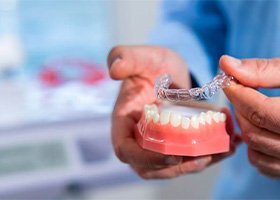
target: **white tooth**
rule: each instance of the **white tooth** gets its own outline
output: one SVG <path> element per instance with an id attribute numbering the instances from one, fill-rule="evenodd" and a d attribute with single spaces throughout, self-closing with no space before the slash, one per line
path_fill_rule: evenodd
<path id="1" fill-rule="evenodd" d="M 169 123 L 170 116 L 170 112 L 168 111 L 162 111 L 160 115 L 160 123 L 163 125 Z"/>
<path id="2" fill-rule="evenodd" d="M 204 125 L 205 125 L 206 119 L 206 113 L 202 112 L 199 117 L 199 122 Z"/>
<path id="3" fill-rule="evenodd" d="M 154 115 L 155 115 L 155 112 L 150 110 L 148 110 L 145 115 L 146 117 L 147 122 L 148 121 L 152 120 Z"/>
<path id="4" fill-rule="evenodd" d="M 213 118 L 215 122 L 219 122 L 220 121 L 219 118 L 219 113 L 217 112 L 213 114 Z"/>
<path id="5" fill-rule="evenodd" d="M 146 114 L 147 116 L 147 112 L 150 111 L 150 106 L 148 105 L 144 105 L 145 116 Z"/>
<path id="6" fill-rule="evenodd" d="M 181 121 L 182 127 L 182 128 L 187 129 L 189 128 L 190 124 L 190 119 L 187 117 L 183 116 Z"/>
<path id="7" fill-rule="evenodd" d="M 197 116 L 193 116 L 191 119 L 191 124 L 193 128 L 198 129 L 199 127 L 199 120 Z"/>
<path id="8" fill-rule="evenodd" d="M 159 121 L 160 116 L 158 115 L 160 114 L 156 113 L 153 115 L 153 121 L 154 123 L 158 123 Z"/>
<path id="9" fill-rule="evenodd" d="M 159 111 L 158 112 L 158 107 L 154 104 L 153 103 L 150 107 L 152 108 L 150 109 L 158 113 Z"/>
<path id="10" fill-rule="evenodd" d="M 211 115 L 215 114 L 214 113 L 214 112 L 209 110 L 209 112 L 208 110 L 206 114 Z"/>
<path id="11" fill-rule="evenodd" d="M 181 118 L 182 118 L 181 114 L 173 112 L 171 112 L 170 117 L 170 121 L 172 126 L 177 127 L 181 124 Z"/>
<path id="12" fill-rule="evenodd" d="M 210 126 L 212 123 L 212 118 L 213 112 L 212 111 L 208 111 L 206 114 L 206 121 Z"/>
<path id="13" fill-rule="evenodd" d="M 220 121 L 225 122 L 226 120 L 226 115 L 224 113 L 220 113 Z"/>
<path id="14" fill-rule="evenodd" d="M 154 104 L 150 105 L 146 104 L 145 106 L 144 104 L 144 108 L 145 112 L 152 111 L 159 113 L 158 112 L 158 107 Z"/>

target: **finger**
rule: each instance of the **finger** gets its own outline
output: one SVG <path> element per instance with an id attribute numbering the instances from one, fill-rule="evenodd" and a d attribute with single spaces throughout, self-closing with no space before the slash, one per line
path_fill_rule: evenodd
<path id="1" fill-rule="evenodd" d="M 268 59 L 247 59 L 241 60 L 234 58 L 230 56 L 222 56 L 220 60 L 220 66 L 223 71 L 228 74 L 232 75 L 236 79 L 243 84 L 247 86 L 259 88 L 258 87 L 268 88 L 273 87 L 280 87 L 280 78 L 279 80 L 280 72 L 280 58 Z"/>
<path id="2" fill-rule="evenodd" d="M 222 112 L 226 114 L 226 130 L 230 137 L 231 146 L 235 147 L 241 143 L 242 141 L 241 137 L 240 136 L 240 135 L 235 132 L 235 128 L 232 117 L 230 110 L 226 107 L 225 107 L 221 109 L 221 113 Z"/>
<path id="3" fill-rule="evenodd" d="M 177 164 L 182 161 L 182 157 L 176 156 L 166 156 L 162 154 L 156 153 L 142 149 L 137 143 L 134 137 L 133 130 L 134 132 L 134 127 L 136 123 L 129 115 L 125 116 L 114 114 L 115 119 L 112 123 L 112 138 L 114 146 L 115 151 L 118 158 L 123 162 L 128 163 L 132 165 L 144 168 L 155 169 Z"/>
<path id="4" fill-rule="evenodd" d="M 277 172 L 277 174 L 273 172 L 272 172 L 269 170 L 262 169 L 258 169 L 261 174 L 268 177 L 273 178 L 279 179 L 280 177 L 280 176 Z"/>
<path id="5" fill-rule="evenodd" d="M 260 171 L 265 172 L 269 172 L 270 175 L 276 176 L 280 176 L 280 160 L 277 158 L 272 157 L 261 153 L 252 149 L 248 148 L 248 157 L 251 164 L 257 167 Z"/>
<path id="6" fill-rule="evenodd" d="M 158 76 L 167 73 L 171 74 L 172 77 L 174 77 L 174 83 L 177 87 L 184 88 L 189 87 L 191 83 L 189 75 L 187 73 L 187 67 L 183 60 L 174 52 L 164 48 L 153 46 L 117 46 L 112 49 L 109 54 L 107 61 L 111 78 L 118 80 L 122 80 L 134 76 L 139 76 L 146 79 L 151 82 L 152 86 L 154 83 L 154 79 Z"/>
<path id="7" fill-rule="evenodd" d="M 137 172 L 139 176 L 145 179 L 168 179 L 177 177 L 186 174 L 198 172 L 202 170 L 207 166 L 208 166 L 211 161 L 211 156 L 205 156 L 196 158 L 185 157 L 183 162 L 176 165 L 161 169 L 155 170 L 150 170 L 136 169 L 136 173 Z"/>
<path id="8" fill-rule="evenodd" d="M 240 84 L 237 84 L 233 82 L 230 87 L 224 89 L 224 91 L 229 100 L 233 105 L 238 112 L 248 120 L 255 125 L 259 127 L 267 129 L 274 132 L 280 133 L 280 128 L 279 124 L 280 120 L 280 98 L 274 97 L 276 98 L 269 98 L 257 91 L 251 88 L 246 87 Z"/>
<path id="9" fill-rule="evenodd" d="M 267 155 L 274 156 L 272 157 L 280 158 L 280 135 L 266 130 L 262 128 L 259 128 L 250 123 L 247 119 L 237 112 L 236 113 L 236 117 L 241 130 L 242 136 L 243 141 L 247 143 L 249 147 L 253 149 L 261 152 Z"/>
<path id="10" fill-rule="evenodd" d="M 146 59 L 149 58 L 148 52 L 149 53 L 151 53 L 151 51 L 147 51 L 146 52 L 145 47 L 125 46 L 118 46 L 113 48 L 110 52 L 108 56 L 108 65 L 110 74 L 113 79 L 122 80 L 131 76 L 141 75 L 145 69 L 146 68 L 151 65 L 152 59 Z M 154 52 L 153 50 L 152 53 Z"/>
<path id="11" fill-rule="evenodd" d="M 169 66 L 168 60 L 165 60 L 165 64 L 163 61 L 167 54 L 171 53 L 166 49 L 153 46 L 117 46 L 112 49 L 109 53 L 107 62 L 108 64 L 110 74 L 113 79 L 122 80 L 129 77 L 133 76 L 150 77 L 150 75 L 163 74 L 167 72 L 167 67 L 163 67 L 160 65 L 165 65 Z M 153 82 L 155 80 L 149 80 Z"/>

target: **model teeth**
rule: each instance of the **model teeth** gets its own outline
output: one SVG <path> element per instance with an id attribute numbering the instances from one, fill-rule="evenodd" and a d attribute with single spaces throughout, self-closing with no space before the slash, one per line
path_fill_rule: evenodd
<path id="1" fill-rule="evenodd" d="M 218 123 L 220 121 L 220 117 L 219 113 L 214 113 L 213 116 L 214 121 Z"/>
<path id="2" fill-rule="evenodd" d="M 145 115 L 147 112 L 151 112 L 158 113 L 158 109 L 157 106 L 153 104 L 154 105 L 145 105 L 144 107 Z"/>
<path id="3" fill-rule="evenodd" d="M 213 116 L 214 113 L 212 111 L 208 111 L 206 114 L 206 121 L 210 126 L 212 124 L 212 120 Z"/>
<path id="4" fill-rule="evenodd" d="M 220 113 L 220 121 L 225 122 L 226 120 L 226 115 L 224 113 Z"/>
<path id="5" fill-rule="evenodd" d="M 197 116 L 193 116 L 191 119 L 191 126 L 196 129 L 200 128 L 199 127 L 199 118 Z"/>
<path id="6" fill-rule="evenodd" d="M 190 126 L 196 129 L 198 129 L 200 125 L 204 125 L 207 124 L 211 125 L 213 120 L 215 123 L 221 122 L 225 122 L 226 120 L 226 116 L 224 113 L 218 112 L 209 111 L 200 113 L 199 115 L 195 115 L 191 117 L 191 119 L 177 112 L 172 112 L 164 110 L 159 114 L 159 111 L 156 105 L 145 105 L 144 110 L 147 123 L 148 122 L 153 121 L 153 123 L 159 123 L 163 125 L 170 123 L 173 127 L 177 127 L 181 125 L 182 129 L 188 129 Z"/>
<path id="7" fill-rule="evenodd" d="M 169 123 L 170 117 L 170 112 L 168 111 L 162 111 L 160 115 L 160 122 L 162 125 L 167 124 Z"/>
<path id="8" fill-rule="evenodd" d="M 182 117 L 180 113 L 172 112 L 170 115 L 170 122 L 172 126 L 177 127 L 181 124 L 181 119 Z"/>
<path id="9" fill-rule="evenodd" d="M 158 123 L 160 118 L 159 114 L 157 113 L 153 115 L 153 121 L 154 123 Z"/>
<path id="10" fill-rule="evenodd" d="M 182 128 L 187 129 L 189 128 L 190 124 L 190 119 L 187 117 L 183 116 L 181 122 Z"/>
<path id="11" fill-rule="evenodd" d="M 203 125 L 205 125 L 206 121 L 206 113 L 202 112 L 199 117 L 199 122 Z"/>

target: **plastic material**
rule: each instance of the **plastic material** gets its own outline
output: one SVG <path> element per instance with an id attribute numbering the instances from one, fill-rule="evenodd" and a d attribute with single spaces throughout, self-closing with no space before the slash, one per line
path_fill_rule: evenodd
<path id="1" fill-rule="evenodd" d="M 216 94 L 219 89 L 227 87 L 230 85 L 230 81 L 233 80 L 233 77 L 225 74 L 226 73 L 218 73 L 211 82 L 207 84 L 200 88 L 182 89 L 168 89 L 172 82 L 171 77 L 168 73 L 162 76 L 157 78 L 155 82 L 155 93 L 157 98 L 161 100 L 165 100 L 173 102 L 183 102 L 193 100 L 204 100 L 209 99 L 215 94 Z"/>
<path id="2" fill-rule="evenodd" d="M 151 106 L 145 106 L 145 111 L 139 122 L 135 127 L 135 135 L 138 143 L 142 148 L 164 154 L 170 155 L 199 156 L 220 153 L 229 151 L 229 136 L 226 131 L 225 126 L 225 121 L 226 119 L 225 114 L 218 112 L 202 110 L 202 109 L 175 106 L 166 108 L 161 106 L 160 110 L 154 105 Z"/>

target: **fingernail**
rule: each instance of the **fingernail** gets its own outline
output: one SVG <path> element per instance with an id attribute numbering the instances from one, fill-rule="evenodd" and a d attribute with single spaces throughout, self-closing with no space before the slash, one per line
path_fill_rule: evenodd
<path id="1" fill-rule="evenodd" d="M 121 59 L 120 57 L 117 57 L 112 61 L 111 66 L 111 67 L 122 60 Z"/>
<path id="2" fill-rule="evenodd" d="M 197 165 L 202 167 L 203 166 L 204 166 L 209 163 L 210 159 L 210 157 L 203 157 L 195 159 L 195 161 Z"/>
<path id="3" fill-rule="evenodd" d="M 166 164 L 171 165 L 175 165 L 180 163 L 181 161 L 182 163 L 182 157 L 174 156 L 170 156 L 166 158 Z"/>
<path id="4" fill-rule="evenodd" d="M 230 62 L 233 66 L 238 67 L 240 66 L 242 62 L 241 61 L 240 59 L 235 58 L 231 56 L 228 56 L 227 54 L 227 58 L 228 62 Z"/>

